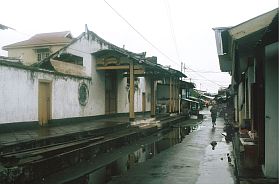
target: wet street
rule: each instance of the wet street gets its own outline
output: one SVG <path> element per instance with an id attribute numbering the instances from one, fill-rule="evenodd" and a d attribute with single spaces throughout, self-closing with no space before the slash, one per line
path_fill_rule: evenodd
<path id="1" fill-rule="evenodd" d="M 223 118 L 217 118 L 217 125 L 214 129 L 212 127 L 210 115 L 208 109 L 201 112 L 206 116 L 200 125 L 188 135 L 184 138 L 182 142 L 162 152 L 151 159 L 150 159 L 145 162 L 141 163 L 129 170 L 121 176 L 114 176 L 108 184 L 122 184 L 126 183 L 141 184 L 167 184 L 171 183 L 178 184 L 192 184 L 196 183 L 201 184 L 233 184 L 236 180 L 234 176 L 234 162 L 232 156 L 232 143 L 227 143 L 221 133 L 223 132 L 224 122 Z M 213 149 L 212 145 L 216 144 Z"/>

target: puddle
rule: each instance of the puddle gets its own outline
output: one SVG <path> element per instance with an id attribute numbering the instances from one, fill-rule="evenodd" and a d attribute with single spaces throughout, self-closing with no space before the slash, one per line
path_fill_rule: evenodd
<path id="1" fill-rule="evenodd" d="M 232 152 L 231 147 L 227 143 L 222 141 L 220 142 L 218 141 L 216 146 L 214 150 L 212 150 L 212 145 L 208 145 L 206 149 L 205 157 L 203 159 L 200 166 L 200 170 L 199 171 L 200 175 L 196 183 L 199 184 L 203 184 L 208 182 L 206 181 L 216 181 L 216 183 L 220 183 L 233 184 L 235 183 L 235 179 L 233 175 L 234 171 L 234 164 L 233 166 L 234 161 L 232 156 Z"/>
<path id="2" fill-rule="evenodd" d="M 77 183 L 81 182 L 81 178 L 83 183 L 95 183 L 100 184 L 109 182 L 113 178 L 120 176 L 140 163 L 145 162 L 173 146 L 182 142 L 184 138 L 192 132 L 200 130 L 204 126 L 198 125 L 188 126 L 182 125 L 182 126 L 178 125 L 176 126 L 160 132 L 157 134 L 158 138 L 155 142 L 148 144 L 139 146 L 142 148 L 130 153 L 123 153 L 123 157 L 116 160 L 109 164 L 104 167 L 97 170 L 80 178 L 70 182 L 71 183 Z M 153 176 L 157 176 L 155 172 Z"/>

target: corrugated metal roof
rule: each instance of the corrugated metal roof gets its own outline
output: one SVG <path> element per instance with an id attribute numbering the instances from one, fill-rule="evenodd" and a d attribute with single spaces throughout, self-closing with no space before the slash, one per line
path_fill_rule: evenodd
<path id="1" fill-rule="evenodd" d="M 228 30 L 233 39 L 235 40 L 239 39 L 256 32 L 265 28 L 269 26 L 274 18 L 278 12 L 278 8 L 264 14 L 258 16 L 254 18 L 240 24 L 231 28 Z"/>
<path id="2" fill-rule="evenodd" d="M 224 42 L 222 38 L 222 34 L 223 32 L 228 30 L 230 28 L 226 27 L 220 27 L 216 28 L 213 28 L 213 29 L 215 32 L 215 36 L 217 51 L 218 55 L 223 55 L 227 53 L 224 50 L 223 46 L 224 44 L 223 45 Z"/>
<path id="3" fill-rule="evenodd" d="M 272 22 L 278 13 L 278 8 L 273 10 L 242 23 L 233 27 L 228 27 L 212 28 L 215 32 L 215 36 L 218 55 L 220 68 L 222 72 L 228 72 L 232 70 L 233 52 L 234 46 L 237 42 L 238 49 L 247 52 L 255 47 L 258 42 L 262 37 L 265 33 L 266 30 Z"/>
<path id="4" fill-rule="evenodd" d="M 222 72 L 227 72 L 231 71 L 232 67 L 231 68 L 232 63 L 231 60 L 230 55 L 228 55 L 229 50 L 229 46 L 228 29 L 229 31 L 230 27 L 220 27 L 218 28 L 213 28 L 213 29 L 215 32 L 215 36 L 217 51 L 219 59 L 219 63 L 220 69 Z"/>

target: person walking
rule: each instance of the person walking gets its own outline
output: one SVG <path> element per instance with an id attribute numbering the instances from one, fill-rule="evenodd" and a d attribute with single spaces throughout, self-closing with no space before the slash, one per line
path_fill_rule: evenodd
<path id="1" fill-rule="evenodd" d="M 217 107 L 215 103 L 214 103 L 210 110 L 211 114 L 212 122 L 212 127 L 214 128 L 216 124 L 217 112 Z"/>

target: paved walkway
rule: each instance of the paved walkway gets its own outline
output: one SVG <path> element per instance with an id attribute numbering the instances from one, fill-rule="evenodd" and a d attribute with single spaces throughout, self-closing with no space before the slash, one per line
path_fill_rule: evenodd
<path id="1" fill-rule="evenodd" d="M 45 127 L 40 127 L 35 129 L 21 130 L 17 131 L 13 131 L 6 133 L 1 133 L 0 136 L 0 145 L 4 145 L 11 144 L 24 141 L 35 140 L 45 138 L 47 137 L 60 136 L 67 134 L 86 131 L 100 129 L 100 128 L 104 128 L 111 127 L 123 124 L 125 124 L 128 122 L 122 122 L 100 121 L 89 121 L 87 122 L 72 124 L 63 126 Z"/>
<path id="2" fill-rule="evenodd" d="M 131 184 L 129 183 L 138 184 L 186 184 L 231 184 L 235 183 L 233 160 L 232 158 L 231 164 L 228 162 L 227 153 L 232 157 L 232 143 L 226 143 L 221 133 L 223 132 L 224 123 L 223 119 L 219 118 L 217 120 L 217 126 L 213 130 L 211 123 L 210 115 L 208 110 L 201 112 L 207 116 L 196 131 L 193 132 L 186 136 L 182 143 L 178 144 L 171 148 L 159 154 L 154 158 L 146 162 L 142 163 L 130 170 L 121 177 L 113 179 L 109 184 Z M 216 140 L 217 144 L 214 150 L 212 149 L 211 142 Z"/>
<path id="3" fill-rule="evenodd" d="M 129 118 L 129 117 L 123 116 L 119 117 L 115 117 L 98 119 L 93 120 L 75 123 L 61 123 L 57 125 L 52 126 L 50 123 L 49 126 L 41 127 L 40 126 L 33 128 L 27 128 L 23 130 L 15 130 L 11 129 L 4 133 L 0 133 L 0 146 L 2 145 L 6 145 L 18 143 L 25 141 L 28 141 L 42 139 L 49 137 L 62 136 L 68 134 L 69 134 L 88 131 L 108 128 L 119 127 L 119 128 L 123 126 L 124 128 L 128 125 L 130 125 Z M 137 115 L 137 121 L 139 121 L 150 118 L 146 115 L 145 117 L 141 115 Z"/>

